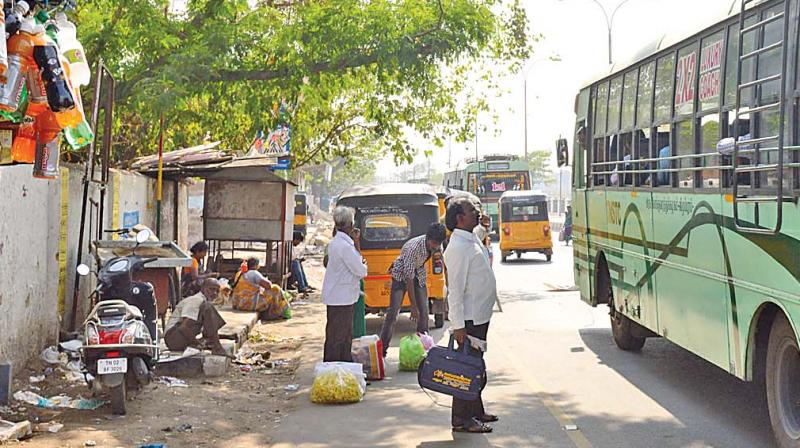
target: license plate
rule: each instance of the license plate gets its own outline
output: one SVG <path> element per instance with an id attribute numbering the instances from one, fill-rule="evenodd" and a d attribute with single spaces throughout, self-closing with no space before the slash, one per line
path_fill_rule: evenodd
<path id="1" fill-rule="evenodd" d="M 97 363 L 98 372 L 97 373 L 101 375 L 108 374 L 127 373 L 127 358 L 113 358 L 111 359 L 99 359 Z"/>

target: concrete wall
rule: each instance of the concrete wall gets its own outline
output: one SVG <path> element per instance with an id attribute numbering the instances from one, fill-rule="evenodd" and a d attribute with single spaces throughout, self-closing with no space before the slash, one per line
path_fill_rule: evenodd
<path id="1" fill-rule="evenodd" d="M 60 180 L 46 181 L 31 178 L 31 165 L 0 166 L 0 190 L 5 195 L 0 202 L 0 361 L 9 361 L 19 365 L 36 355 L 46 346 L 56 342 L 59 328 L 67 329 L 71 320 L 76 266 L 82 262 L 94 267 L 94 257 L 89 251 L 89 241 L 97 239 L 100 193 L 97 184 L 90 184 L 82 259 L 77 258 L 83 195 L 83 166 L 63 166 Z M 100 230 L 121 227 L 127 214 L 129 219 L 138 215 L 138 222 L 155 229 L 155 180 L 137 174 L 113 170 L 104 202 L 105 215 Z M 165 181 L 162 232 L 164 240 L 177 240 L 185 248 L 187 227 L 186 186 L 181 183 L 178 193 L 178 236 L 174 231 L 174 183 Z M 76 321 L 79 326 L 88 310 L 88 294 L 94 286 L 92 278 L 82 278 L 78 292 Z"/>
<path id="2" fill-rule="evenodd" d="M 37 354 L 41 347 L 56 340 L 58 331 L 57 295 L 58 261 L 57 257 L 58 223 L 51 218 L 59 216 L 60 195 L 57 183 L 31 178 L 31 165 L 5 167 L 0 170 L 0 189 L 3 193 L 3 198 L 0 202 L 0 359 L 19 363 Z"/>

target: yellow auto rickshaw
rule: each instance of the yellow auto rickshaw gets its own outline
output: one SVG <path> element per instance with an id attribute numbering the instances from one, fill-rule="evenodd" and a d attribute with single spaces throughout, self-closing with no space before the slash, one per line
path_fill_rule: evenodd
<path id="1" fill-rule="evenodd" d="M 515 253 L 519 259 L 525 252 L 536 252 L 545 254 L 547 261 L 551 261 L 553 252 L 552 236 L 547 207 L 547 197 L 543 193 L 523 190 L 524 191 L 507 191 L 499 198 L 499 220 L 501 260 L 504 262 L 510 254 Z"/>
<path id="2" fill-rule="evenodd" d="M 367 261 L 368 275 L 365 279 L 366 313 L 376 313 L 389 308 L 392 278 L 388 271 L 391 265 L 399 255 L 402 247 L 409 239 L 426 233 L 431 223 L 438 222 L 440 209 L 436 192 L 431 186 L 424 184 L 384 184 L 375 186 L 349 188 L 342 193 L 337 202 L 337 206 L 346 206 L 354 208 L 356 212 L 356 225 L 361 231 L 361 244 L 362 254 Z M 435 328 L 441 328 L 444 322 L 445 304 L 445 288 L 443 256 L 441 252 L 435 252 L 427 264 L 427 282 L 430 312 L 434 315 Z M 407 295 L 402 304 L 402 310 L 407 311 L 410 304 Z"/>
<path id="3" fill-rule="evenodd" d="M 307 197 L 305 193 L 295 193 L 295 200 L 294 223 L 294 232 L 298 232 L 305 236 L 307 229 L 307 220 L 308 210 Z"/>

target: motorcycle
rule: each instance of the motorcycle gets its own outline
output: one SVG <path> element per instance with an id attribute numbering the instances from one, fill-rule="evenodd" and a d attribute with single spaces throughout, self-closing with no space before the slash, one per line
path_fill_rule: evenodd
<path id="1" fill-rule="evenodd" d="M 98 285 L 90 297 L 94 306 L 84 322 L 84 344 L 80 352 L 83 369 L 89 386 L 96 395 L 108 389 L 111 399 L 112 412 L 117 415 L 125 415 L 128 389 L 135 389 L 150 383 L 151 374 L 159 355 L 159 344 L 156 323 L 156 304 L 152 284 L 133 281 L 133 274 L 158 257 L 143 258 L 136 255 L 136 248 L 151 237 L 148 229 L 136 233 L 136 245 L 131 256 L 113 258 L 107 261 L 97 273 Z M 79 275 L 86 276 L 91 272 L 87 265 L 81 264 L 77 270 Z"/>

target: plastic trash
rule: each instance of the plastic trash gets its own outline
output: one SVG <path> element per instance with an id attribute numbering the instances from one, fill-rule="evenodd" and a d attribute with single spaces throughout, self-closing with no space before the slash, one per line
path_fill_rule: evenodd
<path id="1" fill-rule="evenodd" d="M 16 400 L 25 402 L 32 405 L 43 408 L 68 408 L 86 410 L 93 410 L 98 408 L 105 404 L 105 401 L 96 399 L 86 399 L 82 398 L 74 399 L 65 395 L 61 395 L 48 398 L 43 397 L 33 392 L 27 391 L 18 391 L 13 395 Z"/>
<path id="2" fill-rule="evenodd" d="M 43 375 L 40 375 L 36 376 L 30 376 L 29 378 L 29 382 L 32 383 L 37 383 L 41 382 L 45 380 L 45 376 Z"/>
<path id="3" fill-rule="evenodd" d="M 420 337 L 415 334 L 405 336 L 401 339 L 399 359 L 399 369 L 405 371 L 416 371 L 425 356 L 426 351 L 420 339 Z"/>
<path id="4" fill-rule="evenodd" d="M 42 360 L 49 364 L 61 364 L 63 359 L 57 348 L 54 346 L 50 346 L 41 352 L 40 356 Z"/>
<path id="5" fill-rule="evenodd" d="M 71 352 L 78 352 L 83 345 L 81 338 L 72 340 L 60 343 L 59 345 L 64 351 Z"/>
<path id="6" fill-rule="evenodd" d="M 353 339 L 351 347 L 351 354 L 354 362 L 360 363 L 368 380 L 381 380 L 385 378 L 385 373 L 383 355 L 383 346 L 379 336 L 375 335 L 369 335 Z"/>
<path id="7" fill-rule="evenodd" d="M 355 363 L 333 362 L 316 364 L 315 373 L 315 379 L 311 391 L 310 398 L 313 403 L 322 404 L 337 404 L 354 403 L 362 400 L 366 387 L 366 383 L 361 364 Z"/>
<path id="8" fill-rule="evenodd" d="M 169 387 L 178 387 L 185 388 L 189 386 L 184 380 L 173 377 L 167 376 L 161 376 L 157 378 L 158 382 Z"/>
<path id="9" fill-rule="evenodd" d="M 434 346 L 435 346 L 435 342 L 433 338 L 434 337 L 432 337 L 426 333 L 417 333 L 423 346 L 426 353 Z"/>
<path id="10" fill-rule="evenodd" d="M 284 387 L 284 389 L 285 391 L 292 392 L 299 390 L 299 384 L 289 384 Z"/>

